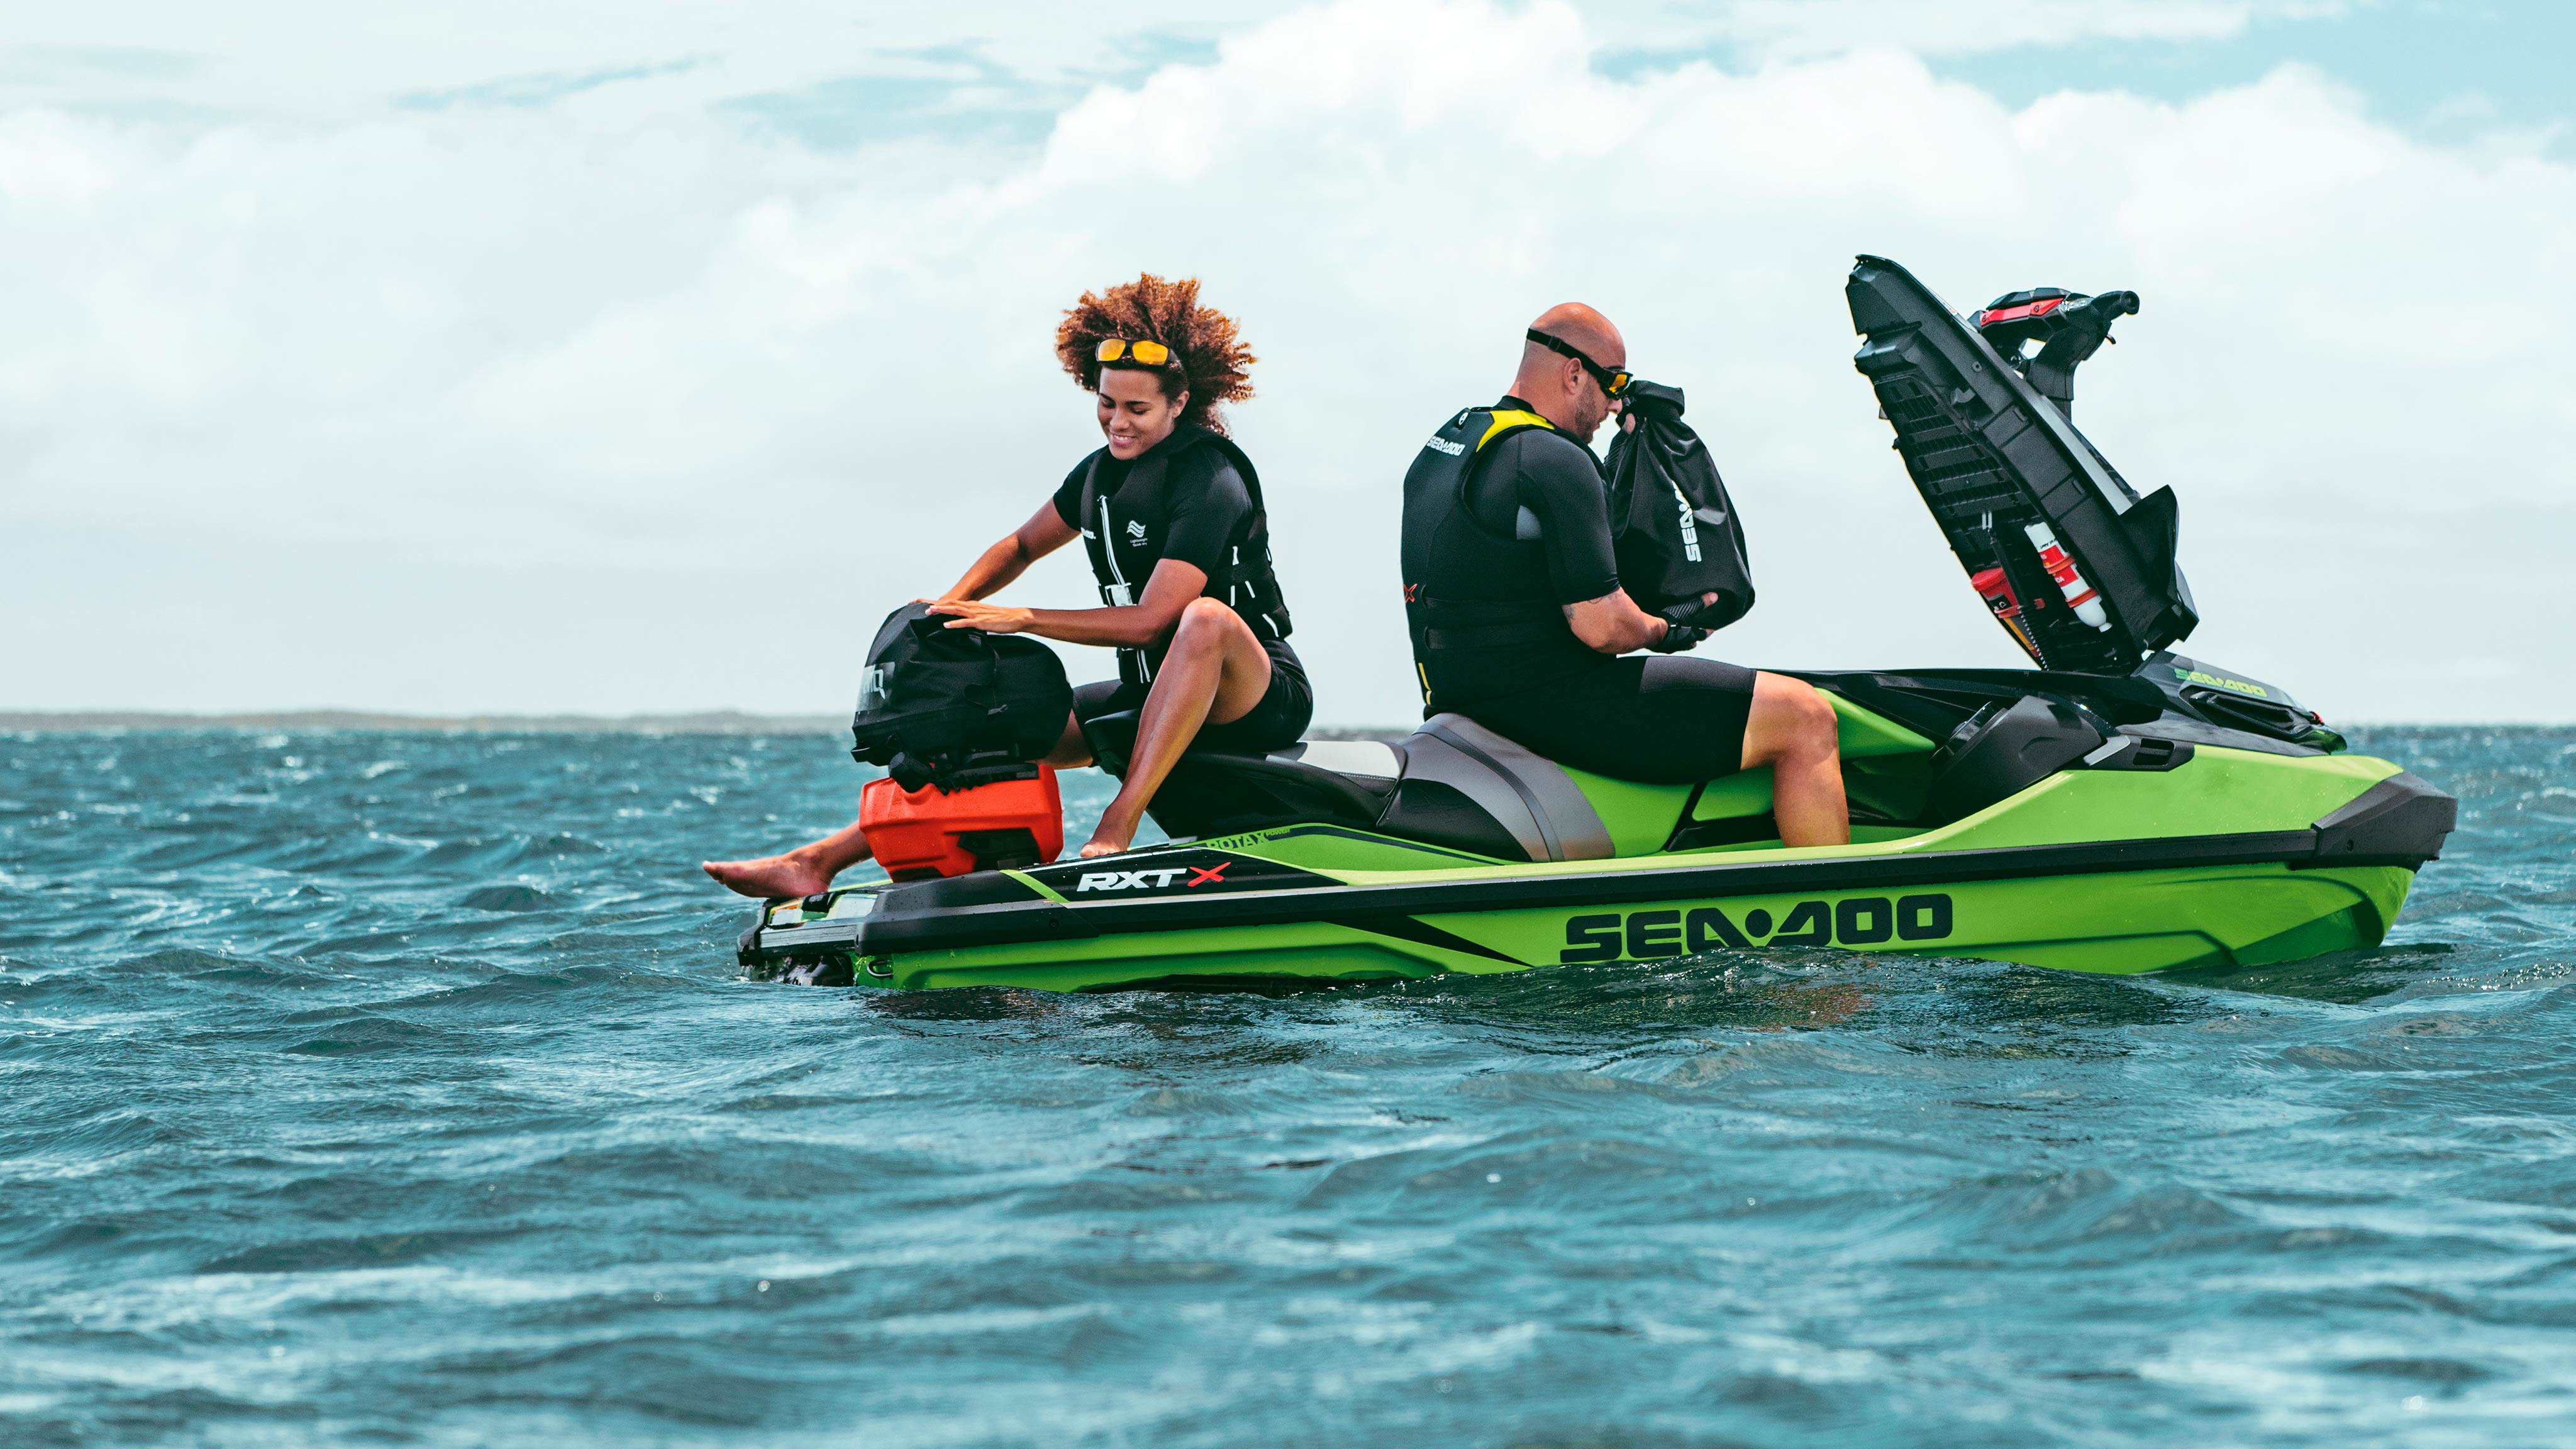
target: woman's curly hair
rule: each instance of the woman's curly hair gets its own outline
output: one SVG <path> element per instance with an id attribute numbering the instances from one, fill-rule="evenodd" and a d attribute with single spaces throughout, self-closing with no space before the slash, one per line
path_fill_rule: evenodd
<path id="1" fill-rule="evenodd" d="M 1086 391 L 1097 391 L 1103 368 L 1132 368 L 1156 373 L 1166 399 L 1186 388 L 1189 398 L 1182 421 L 1225 433 L 1218 407 L 1248 399 L 1254 392 L 1246 369 L 1258 359 L 1238 338 L 1236 324 L 1224 314 L 1199 304 L 1197 279 L 1170 281 L 1147 274 L 1099 293 L 1086 292 L 1066 314 L 1056 333 L 1056 350 L 1064 368 Z M 1099 342 L 1111 337 L 1163 342 L 1174 357 L 1163 367 L 1145 367 L 1127 360 L 1103 364 L 1094 355 Z"/>

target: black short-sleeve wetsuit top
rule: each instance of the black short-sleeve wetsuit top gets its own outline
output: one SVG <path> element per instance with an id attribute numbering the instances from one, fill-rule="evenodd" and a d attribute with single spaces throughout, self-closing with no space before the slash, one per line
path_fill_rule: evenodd
<path id="1" fill-rule="evenodd" d="M 1677 784 L 1714 778 L 1738 769 L 1754 685 L 1753 671 L 1719 661 L 1668 656 L 1606 656 L 1584 644 L 1566 621 L 1564 606 L 1601 598 L 1619 588 L 1603 474 L 1591 451 L 1551 428 L 1529 427 L 1476 446 L 1486 413 L 1459 417 L 1428 445 L 1406 478 L 1402 546 L 1407 606 L 1417 614 L 1414 642 L 1427 713 L 1455 710 L 1559 763 L 1615 777 Z M 1507 395 L 1495 410 L 1528 413 L 1528 404 Z"/>
<path id="2" fill-rule="evenodd" d="M 1121 460 L 1100 449 L 1075 466 L 1053 495 L 1054 511 L 1082 534 L 1105 605 L 1139 603 L 1156 565 L 1167 558 L 1198 568 L 1207 576 L 1201 594 L 1234 608 L 1261 641 L 1272 665 L 1270 688 L 1250 712 L 1237 719 L 1201 728 L 1198 744 L 1260 751 L 1293 745 L 1312 718 L 1312 693 L 1301 663 L 1286 641 L 1292 626 L 1270 559 L 1267 523 L 1249 461 L 1231 442 L 1203 428 L 1185 424 L 1134 460 Z M 1166 637 L 1141 650 L 1120 650 L 1121 677 L 1076 690 L 1075 714 L 1084 719 L 1138 708 L 1169 647 Z"/>
<path id="3" fill-rule="evenodd" d="M 1198 429 L 1184 427 L 1134 460 L 1120 460 L 1101 450 L 1074 466 L 1052 497 L 1057 516 L 1099 546 L 1091 550 L 1105 596 L 1123 585 L 1127 604 L 1140 600 L 1155 565 L 1166 558 L 1198 568 L 1207 576 L 1202 595 L 1231 603 L 1266 644 L 1291 632 L 1285 608 L 1277 607 L 1274 584 L 1263 598 L 1267 560 L 1266 530 L 1256 537 L 1257 507 L 1249 486 L 1227 451 Z M 1143 486 L 1128 486 L 1137 466 L 1181 444 Z M 1086 479 L 1097 466 L 1089 518 L 1083 515 Z M 1165 646 L 1159 642 L 1145 653 L 1158 668 Z"/>
<path id="4" fill-rule="evenodd" d="M 1429 704 L 1453 709 L 1593 671 L 1610 661 L 1581 642 L 1563 620 L 1562 606 L 1602 597 L 1619 588 L 1602 474 L 1593 453 L 1558 431 L 1529 427 L 1498 438 L 1474 458 L 1461 509 L 1443 487 L 1408 481 L 1402 540 L 1404 576 L 1409 596 L 1515 605 L 1529 621 L 1521 628 L 1433 625 L 1418 660 Z M 1505 396 L 1495 407 L 1527 412 L 1527 403 Z"/>

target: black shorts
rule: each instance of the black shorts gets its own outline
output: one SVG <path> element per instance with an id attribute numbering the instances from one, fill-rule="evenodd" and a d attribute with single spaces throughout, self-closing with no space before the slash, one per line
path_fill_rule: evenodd
<path id="1" fill-rule="evenodd" d="M 1755 681 L 1755 671 L 1722 661 L 1673 656 L 1622 656 L 1586 673 L 1536 689 L 1462 707 L 1458 712 L 1553 761 L 1601 775 L 1647 783 L 1688 784 L 1739 772 Z"/>
<path id="2" fill-rule="evenodd" d="M 1284 640 L 1263 641 L 1272 666 L 1268 690 L 1249 712 L 1234 721 L 1202 726 L 1192 744 L 1246 753 L 1263 753 L 1296 744 L 1312 720 L 1313 692 L 1297 656 Z M 1148 688 L 1112 679 L 1076 687 L 1072 703 L 1076 720 L 1086 723 L 1103 715 L 1142 709 Z"/>

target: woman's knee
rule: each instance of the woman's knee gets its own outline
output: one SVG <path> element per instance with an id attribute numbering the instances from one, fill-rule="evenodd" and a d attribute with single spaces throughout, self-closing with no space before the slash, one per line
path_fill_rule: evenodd
<path id="1" fill-rule="evenodd" d="M 1231 626 L 1240 622 L 1231 608 L 1218 599 L 1203 596 L 1192 600 L 1183 608 L 1176 623 L 1171 648 L 1190 646 L 1213 648 L 1221 646 Z"/>
<path id="2" fill-rule="evenodd" d="M 1058 741 L 1044 758 L 1044 762 L 1057 768 L 1075 768 L 1093 764 L 1093 754 L 1087 735 L 1083 729 L 1079 713 L 1070 713 Z"/>

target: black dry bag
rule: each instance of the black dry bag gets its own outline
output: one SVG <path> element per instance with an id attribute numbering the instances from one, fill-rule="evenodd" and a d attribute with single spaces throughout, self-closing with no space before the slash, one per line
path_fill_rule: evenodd
<path id="1" fill-rule="evenodd" d="M 1638 380 L 1625 393 L 1627 411 L 1639 420 L 1633 430 L 1621 430 L 1609 449 L 1608 509 L 1613 531 L 1615 560 L 1621 584 L 1639 607 L 1676 623 L 1716 630 L 1744 616 L 1755 601 L 1742 528 L 1707 446 L 1683 420 L 1683 390 Z M 1700 604 L 1701 595 L 1717 593 L 1714 604 Z"/>
<path id="2" fill-rule="evenodd" d="M 910 603 L 887 617 L 870 648 L 853 726 L 855 760 L 884 766 L 906 791 L 934 783 L 946 791 L 1025 774 L 1059 741 L 1071 711 L 1071 691 L 1059 656 L 1038 640 L 948 627 L 947 617 L 930 615 L 924 603 Z"/>

